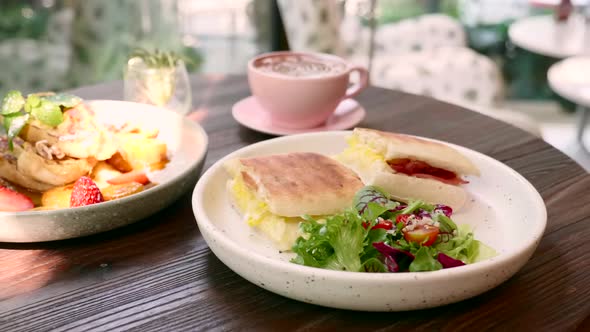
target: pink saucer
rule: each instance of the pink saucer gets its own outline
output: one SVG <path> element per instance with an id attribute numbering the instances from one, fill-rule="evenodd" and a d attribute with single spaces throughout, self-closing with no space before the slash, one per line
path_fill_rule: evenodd
<path id="1" fill-rule="evenodd" d="M 279 127 L 272 124 L 268 115 L 259 104 L 254 96 L 250 96 L 234 104 L 232 111 L 233 117 L 241 124 L 251 129 L 261 132 L 273 135 L 289 135 L 303 133 L 334 130 L 342 130 L 351 128 L 362 121 L 366 115 L 365 109 L 356 101 L 352 99 L 346 99 L 341 102 L 334 113 L 328 119 L 325 124 L 313 128 L 299 129 L 291 129 Z"/>

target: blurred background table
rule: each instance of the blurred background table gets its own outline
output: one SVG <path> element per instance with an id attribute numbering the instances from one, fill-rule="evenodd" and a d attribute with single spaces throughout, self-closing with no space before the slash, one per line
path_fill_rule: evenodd
<path id="1" fill-rule="evenodd" d="M 561 96 L 577 104 L 579 115 L 578 127 L 576 137 L 581 149 L 588 153 L 588 149 L 584 144 L 584 134 L 586 125 L 588 121 L 590 102 L 590 56 L 578 56 L 568 58 L 552 65 L 548 72 L 548 81 L 552 89 Z"/>
<path id="2" fill-rule="evenodd" d="M 546 232 L 535 254 L 519 273 L 499 287 L 469 300 L 439 308 L 401 313 L 365 313 L 330 309 L 291 300 L 266 291 L 246 281 L 224 266 L 208 248 L 197 227 L 191 208 L 191 192 L 160 213 L 130 226 L 94 236 L 51 243 L 25 244 L 0 243 L 0 331 L 82 331 L 127 330 L 131 331 L 260 330 L 405 330 L 514 330 L 557 331 L 590 328 L 590 271 L 587 241 L 590 236 L 590 176 L 572 160 L 540 139 L 506 123 L 432 98 L 372 87 L 363 92 L 358 98 L 368 112 L 361 126 L 424 136 L 444 140 L 476 150 L 504 162 L 525 176 L 541 194 L 547 205 L 549 219 Z M 250 94 L 245 76 L 191 76 L 195 111 L 188 117 L 200 121 L 211 138 L 205 169 L 228 153 L 245 146 L 271 137 L 240 126 L 231 116 L 231 105 Z M 76 89 L 76 94 L 88 99 L 121 99 L 123 91 L 121 81 Z"/>
<path id="3" fill-rule="evenodd" d="M 508 31 L 509 37 L 512 43 L 522 48 L 534 53 L 555 58 L 564 58 L 585 53 L 590 50 L 590 37 L 586 32 L 586 26 L 583 17 L 574 14 L 567 23 L 557 23 L 552 15 L 542 15 L 523 18 L 516 20 L 510 27 Z"/>

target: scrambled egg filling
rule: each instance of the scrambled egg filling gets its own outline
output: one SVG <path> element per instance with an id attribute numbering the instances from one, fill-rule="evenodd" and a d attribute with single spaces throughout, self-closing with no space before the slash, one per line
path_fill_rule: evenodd
<path id="1" fill-rule="evenodd" d="M 359 168 L 364 169 L 368 169 L 374 166 L 377 161 L 385 162 L 385 157 L 376 151 L 358 141 L 358 138 L 354 136 L 350 136 L 347 140 L 348 146 L 343 152 L 335 157 L 335 159 L 341 161 L 354 161 L 354 163 L 358 165 Z"/>
<path id="2" fill-rule="evenodd" d="M 234 197 L 235 203 L 244 216 L 245 220 L 249 226 L 255 227 L 261 231 L 273 241 L 279 250 L 289 250 L 299 235 L 299 223 L 303 219 L 296 217 L 283 217 L 276 215 L 269 211 L 268 205 L 257 197 L 246 185 L 241 175 L 235 177 L 231 187 L 232 193 Z"/>

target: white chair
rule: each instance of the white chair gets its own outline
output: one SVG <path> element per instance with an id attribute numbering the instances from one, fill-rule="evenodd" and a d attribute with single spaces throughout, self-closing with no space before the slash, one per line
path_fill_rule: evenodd
<path id="1" fill-rule="evenodd" d="M 450 17 L 440 14 L 431 14 L 378 26 L 374 34 L 374 53 L 373 60 L 368 58 L 371 41 L 369 27 L 361 24 L 359 17 L 343 15 L 343 11 L 334 0 L 279 0 L 278 2 L 291 50 L 323 52 L 340 55 L 357 64 L 368 65 L 371 60 L 371 81 L 373 85 L 418 94 L 426 95 L 446 101 L 477 105 L 478 109 L 483 113 L 514 124 L 537 135 L 536 123 L 523 114 L 510 116 L 511 111 L 495 111 L 494 105 L 503 98 L 503 81 L 497 65 L 489 58 L 475 52 L 467 47 L 465 32 L 460 23 Z M 520 121 L 514 122 L 515 117 Z"/>

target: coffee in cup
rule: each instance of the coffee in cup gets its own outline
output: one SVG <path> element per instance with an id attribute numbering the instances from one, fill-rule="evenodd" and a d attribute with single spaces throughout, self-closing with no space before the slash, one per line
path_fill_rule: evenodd
<path id="1" fill-rule="evenodd" d="M 273 124 L 285 128 L 299 129 L 316 127 L 325 122 L 336 109 L 341 101 L 355 96 L 363 90 L 368 84 L 368 71 L 361 67 L 352 66 L 344 60 L 336 56 L 326 54 L 294 52 L 273 52 L 261 55 L 251 60 L 248 65 L 248 80 L 253 94 L 262 108 L 268 113 Z M 359 72 L 360 82 L 349 88 L 350 72 Z"/>

